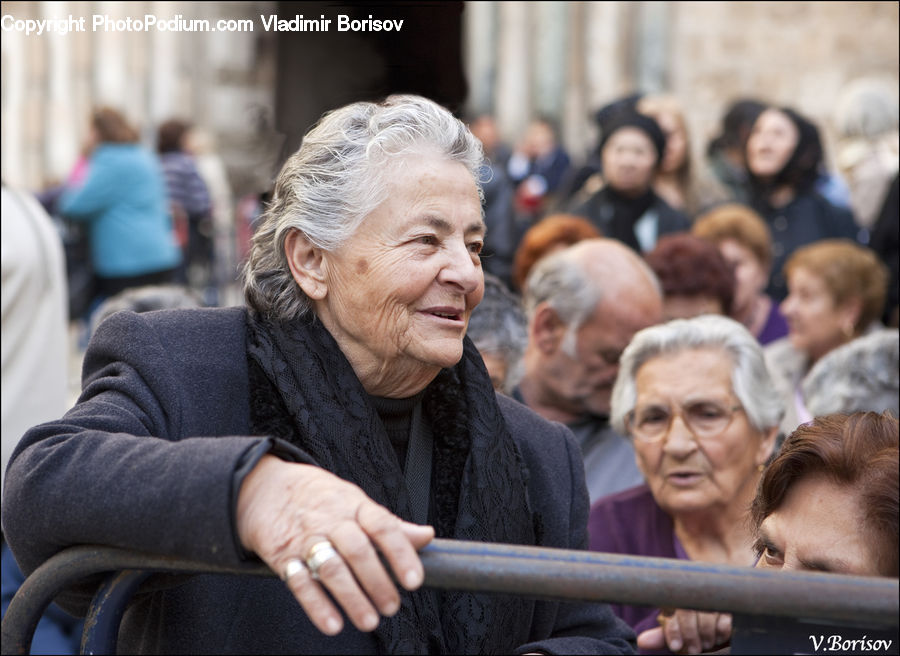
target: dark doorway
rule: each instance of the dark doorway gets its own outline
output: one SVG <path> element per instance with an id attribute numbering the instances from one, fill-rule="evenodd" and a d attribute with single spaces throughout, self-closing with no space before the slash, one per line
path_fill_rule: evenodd
<path id="1" fill-rule="evenodd" d="M 429 3 L 381 2 L 372 4 L 360 2 L 278 2 L 277 12 L 280 19 L 291 20 L 299 15 L 308 20 L 331 19 L 328 31 L 279 32 L 277 36 L 276 128 L 285 138 L 279 164 L 299 147 L 300 139 L 325 111 L 359 100 L 378 100 L 392 93 L 415 93 L 428 97 L 458 113 L 466 100 L 467 86 L 462 67 L 462 22 L 463 2 L 433 2 Z M 386 19 L 403 20 L 402 31 L 337 31 L 338 15 L 346 15 L 351 20 Z"/>

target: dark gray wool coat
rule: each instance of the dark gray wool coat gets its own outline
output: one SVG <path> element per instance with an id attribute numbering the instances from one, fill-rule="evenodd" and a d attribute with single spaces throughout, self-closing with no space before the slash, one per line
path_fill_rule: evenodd
<path id="1" fill-rule="evenodd" d="M 251 436 L 246 345 L 246 309 L 231 308 L 115 314 L 98 329 L 85 357 L 84 390 L 78 404 L 61 419 L 28 431 L 14 454 L 7 472 L 2 520 L 6 538 L 26 575 L 59 550 L 76 544 L 102 544 L 229 565 L 248 559 L 236 540 L 233 513 L 235 472 L 255 454 L 272 448 L 285 459 L 298 449 L 264 436 Z M 178 579 L 178 585 L 139 592 L 125 614 L 119 640 L 120 653 L 324 653 L 367 654 L 378 652 L 373 637 L 348 625 L 339 636 L 325 637 L 315 629 L 280 579 L 205 575 Z M 542 515 L 541 546 L 582 549 L 587 547 L 588 500 L 579 450 L 568 428 L 546 421 L 515 401 L 499 396 L 501 412 L 529 470 L 528 492 L 533 508 Z M 603 605 L 534 601 L 521 619 L 530 643 L 510 646 L 509 651 L 578 654 L 632 653 L 634 634 Z M 88 585 L 65 593 L 59 600 L 69 610 L 85 609 L 91 589 Z"/>

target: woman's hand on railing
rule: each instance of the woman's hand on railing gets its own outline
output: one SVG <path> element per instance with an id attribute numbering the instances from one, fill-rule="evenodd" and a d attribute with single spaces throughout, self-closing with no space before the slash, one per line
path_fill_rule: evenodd
<path id="1" fill-rule="evenodd" d="M 721 648 L 730 640 L 732 632 L 732 614 L 679 609 L 664 609 L 658 616 L 659 626 L 642 632 L 637 639 L 638 648 L 650 651 L 666 649 L 676 653 L 687 654 L 695 654 Z"/>
<path id="2" fill-rule="evenodd" d="M 343 629 L 342 617 L 326 593 L 327 589 L 357 629 L 370 632 L 377 627 L 381 615 L 393 615 L 400 607 L 400 595 L 378 555 L 383 555 L 403 587 L 409 590 L 417 589 L 424 581 L 424 569 L 417 552 L 434 538 L 433 528 L 405 522 L 371 499 L 358 487 L 319 467 L 287 462 L 265 455 L 244 480 L 238 497 L 236 527 L 242 545 L 259 556 L 271 569 L 282 577 L 315 626 L 326 635 L 335 635 Z"/>

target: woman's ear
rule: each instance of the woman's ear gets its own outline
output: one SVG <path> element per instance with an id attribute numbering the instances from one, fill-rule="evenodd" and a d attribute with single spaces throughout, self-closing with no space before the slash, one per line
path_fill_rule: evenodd
<path id="1" fill-rule="evenodd" d="M 838 309 L 841 319 L 841 325 L 844 332 L 848 338 L 853 336 L 864 330 L 868 327 L 858 325 L 859 319 L 862 312 L 862 300 L 856 297 L 853 297 L 846 300 Z"/>
<path id="2" fill-rule="evenodd" d="M 314 300 L 321 300 L 327 295 L 327 283 L 323 265 L 324 259 L 323 251 L 310 242 L 306 235 L 298 229 L 291 229 L 286 236 L 284 244 L 285 253 L 293 278 L 308 297 Z"/>

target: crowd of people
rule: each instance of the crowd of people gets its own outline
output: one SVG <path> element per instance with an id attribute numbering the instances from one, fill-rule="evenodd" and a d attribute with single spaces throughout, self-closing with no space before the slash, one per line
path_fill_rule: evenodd
<path id="1" fill-rule="evenodd" d="M 96 110 L 83 156 L 64 185 L 40 197 L 51 214 L 86 226 L 95 288 L 83 317 L 91 321 L 80 398 L 68 412 L 60 400 L 31 413 L 27 403 L 3 404 L 4 599 L 8 599 L 7 561 L 28 573 L 66 545 L 103 544 L 227 565 L 259 558 L 282 578 L 186 577 L 139 591 L 124 618 L 118 646 L 129 653 L 277 653 L 300 646 L 314 653 L 694 653 L 723 648 L 731 636 L 731 615 L 682 609 L 546 601 L 424 588 L 418 551 L 434 537 L 602 551 L 733 565 L 897 577 L 898 449 L 897 108 L 864 84 L 841 107 L 840 169 L 828 170 L 819 129 L 794 109 L 747 98 L 731 104 L 703 161 L 694 161 L 684 111 L 674 97 L 633 94 L 597 111 L 598 143 L 586 160 L 578 163 L 561 145 L 553 120 L 538 116 L 510 147 L 489 115 L 461 121 L 432 101 L 410 94 L 348 105 L 325 114 L 282 168 L 254 228 L 240 275 L 245 303 L 223 308 L 217 291 L 230 275 L 219 260 L 234 208 L 188 121 L 161 124 L 154 156 L 118 111 Z M 20 381 L 57 353 L 7 346 L 6 332 L 36 289 L 24 281 L 25 243 L 54 255 L 36 274 L 65 287 L 59 244 L 40 246 L 53 222 L 34 200 L 3 187 L 3 389 L 25 390 Z M 97 583 L 92 579 L 67 590 L 58 600 L 65 611 L 82 613 Z M 69 287 L 43 311 L 63 316 Z M 7 209 L 23 223 L 7 240 Z"/>
<path id="2" fill-rule="evenodd" d="M 71 318 L 88 321 L 100 302 L 127 290 L 154 285 L 178 285 L 197 293 L 207 305 L 217 305 L 220 290 L 237 279 L 237 266 L 227 252 L 233 249 L 233 216 L 231 194 L 220 158 L 210 151 L 204 131 L 178 118 L 161 122 L 156 131 L 156 141 L 152 150 L 141 143 L 139 130 L 119 110 L 101 106 L 92 112 L 81 153 L 66 181 L 35 193 L 61 233 L 67 257 Z M 230 263 L 231 271 L 221 270 Z"/>

